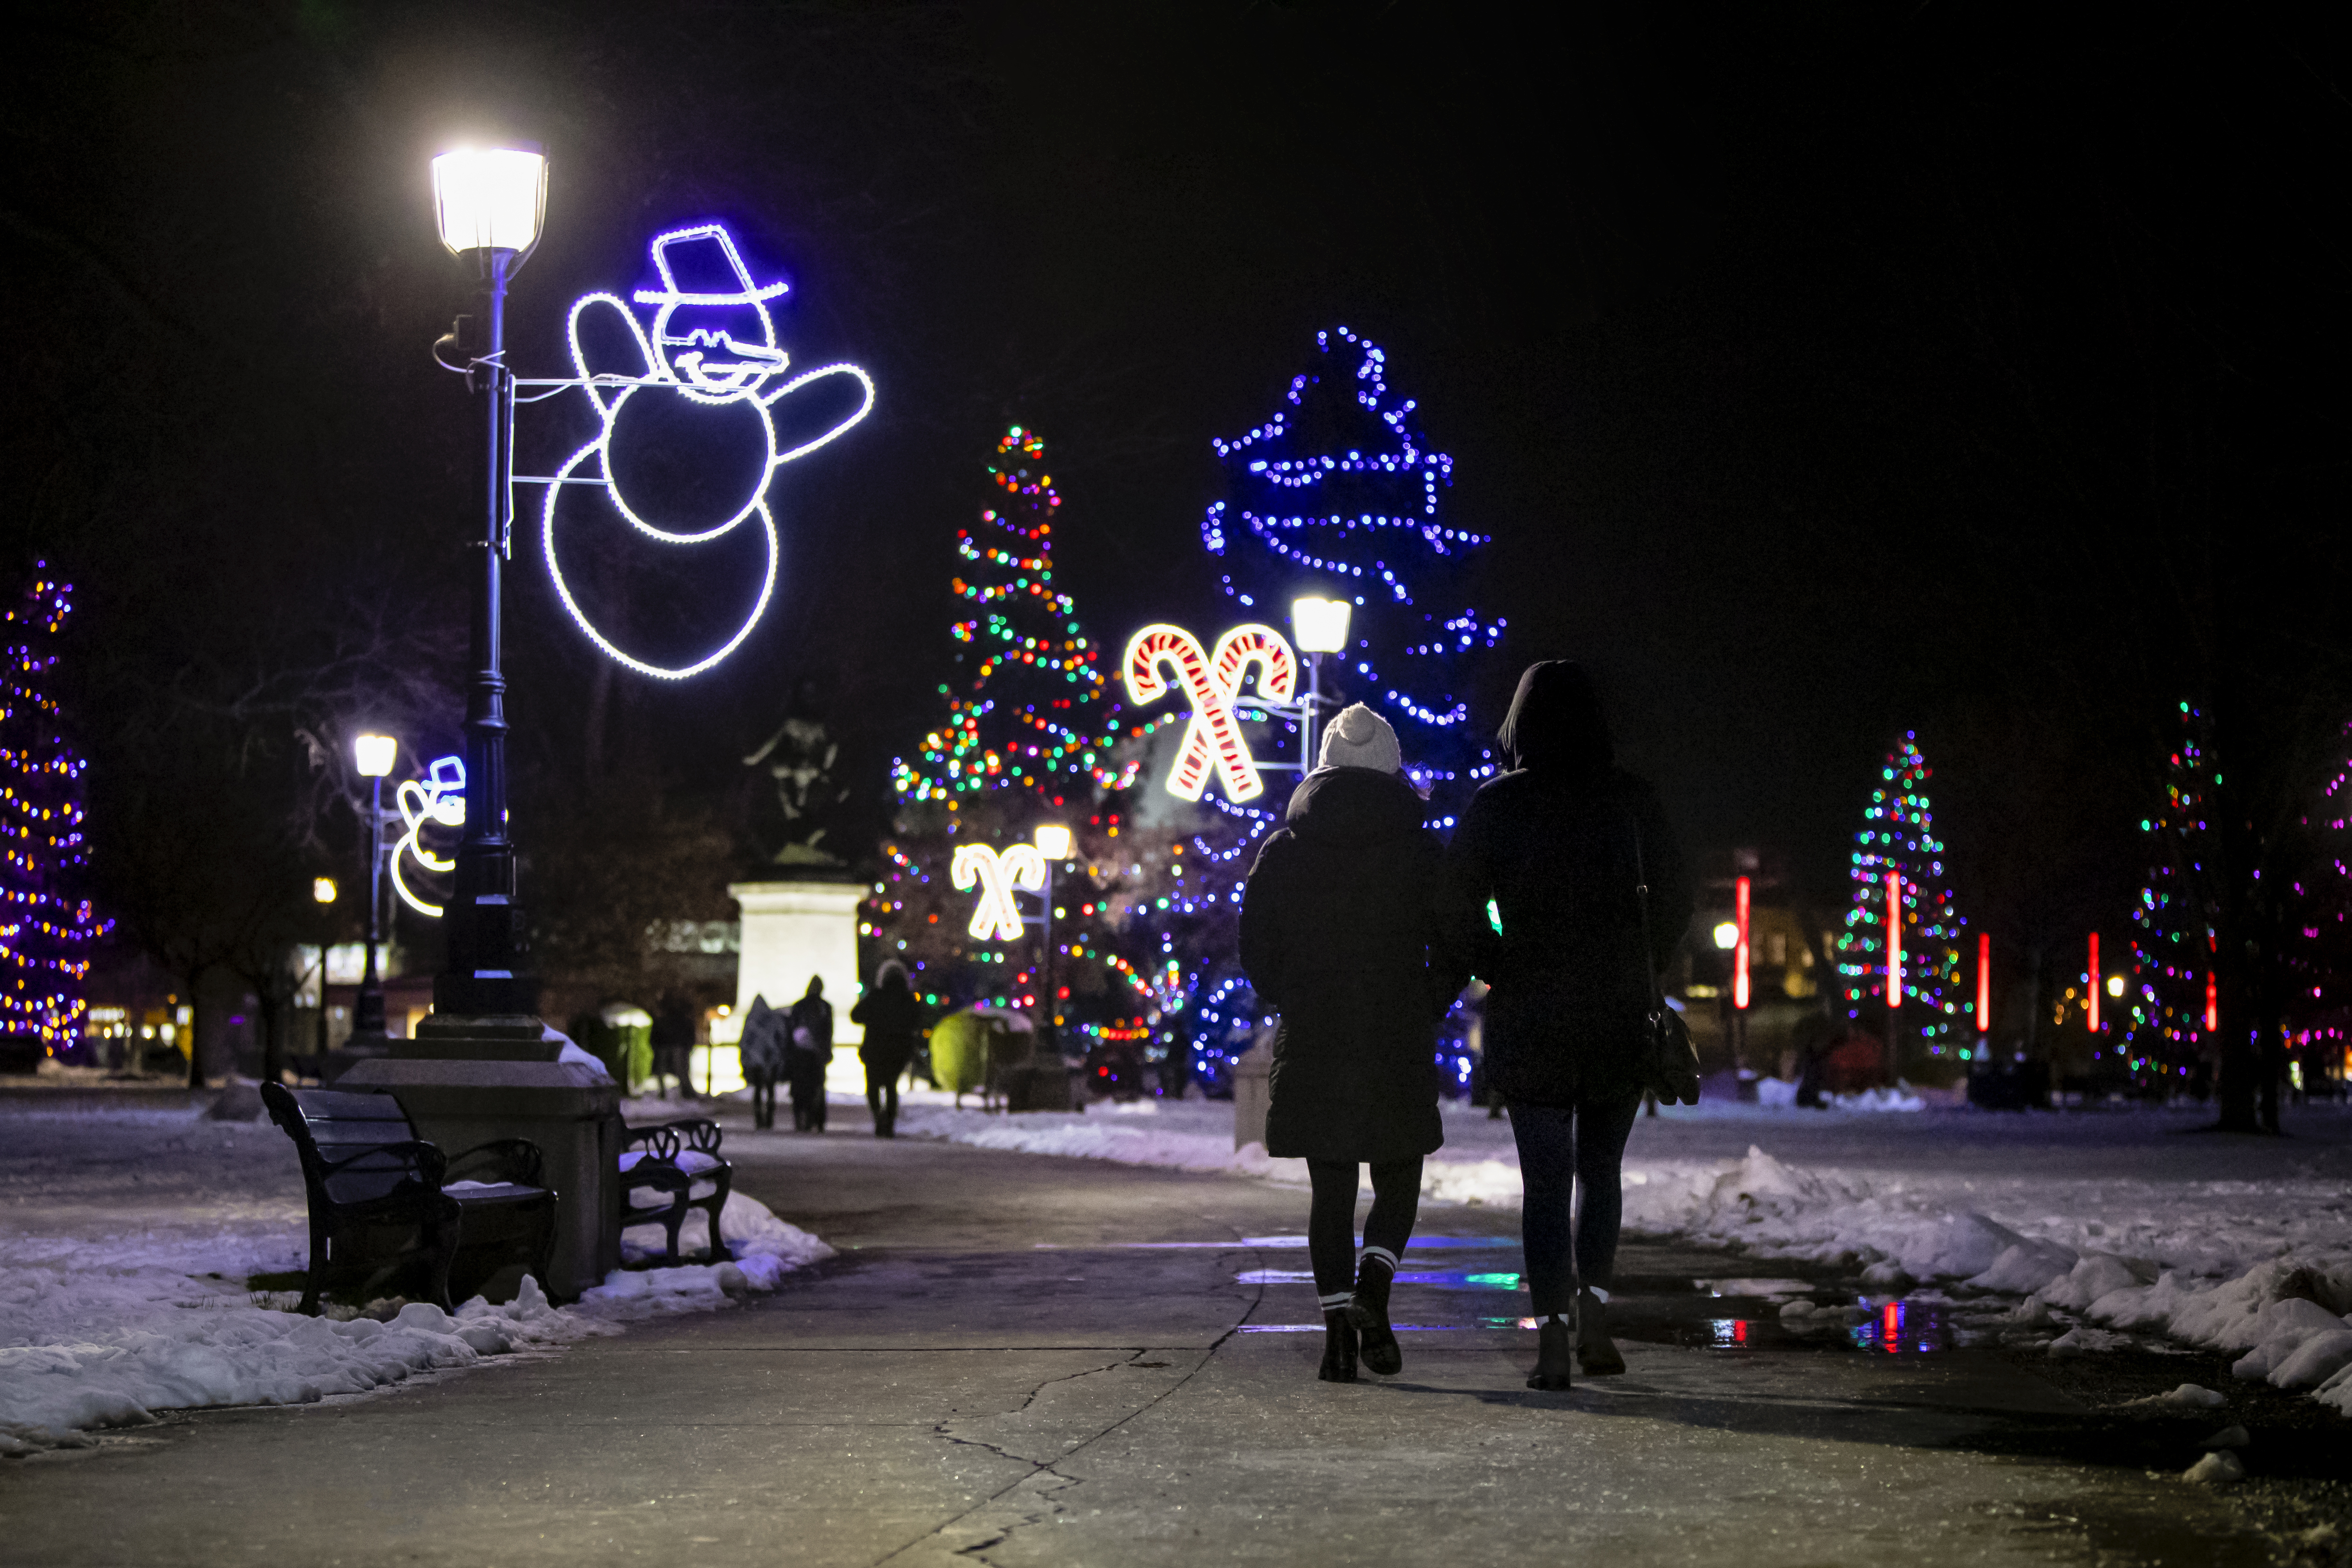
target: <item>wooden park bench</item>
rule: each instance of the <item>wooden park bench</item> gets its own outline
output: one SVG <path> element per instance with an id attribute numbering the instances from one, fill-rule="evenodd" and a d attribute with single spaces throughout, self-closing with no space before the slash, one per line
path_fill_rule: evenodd
<path id="1" fill-rule="evenodd" d="M 623 1228 L 659 1223 L 667 1234 L 666 1263 L 678 1264 L 680 1226 L 690 1211 L 701 1207 L 708 1217 L 711 1263 L 732 1258 L 721 1237 L 720 1217 L 731 1187 L 731 1165 L 719 1154 L 722 1131 L 713 1120 L 697 1118 L 633 1128 L 623 1122 L 618 1170 Z M 693 1188 L 705 1184 L 709 1189 L 698 1197 Z"/>
<path id="2" fill-rule="evenodd" d="M 527 1139 L 497 1140 L 451 1156 L 420 1138 L 394 1096 L 289 1088 L 265 1082 L 260 1094 L 271 1118 L 296 1142 L 310 1202 L 310 1263 L 300 1310 L 315 1315 L 328 1289 L 371 1300 L 404 1273 L 419 1276 L 424 1289 L 405 1293 L 453 1311 L 452 1289 L 468 1298 L 501 1271 L 517 1266 L 543 1281 L 554 1240 L 556 1194 L 542 1183 L 541 1150 Z M 469 1170 L 494 1180 L 464 1179 Z"/>

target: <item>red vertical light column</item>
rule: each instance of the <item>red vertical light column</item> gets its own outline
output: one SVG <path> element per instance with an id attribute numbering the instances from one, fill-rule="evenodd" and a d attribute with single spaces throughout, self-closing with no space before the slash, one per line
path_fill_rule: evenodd
<path id="1" fill-rule="evenodd" d="M 1744 1009 L 1749 1005 L 1750 904 L 1751 880 L 1748 876 L 1737 877 L 1735 889 L 1737 937 L 1733 963 L 1733 1001 L 1736 1008 Z"/>
<path id="2" fill-rule="evenodd" d="M 2099 934 L 2095 931 L 2090 933 L 2088 942 L 2087 1005 L 2088 1028 L 2093 1034 L 2099 1033 L 2101 1026 L 2100 1012 L 2103 978 L 2101 973 Z"/>
<path id="3" fill-rule="evenodd" d="M 2218 1031 L 2218 982 L 2216 973 L 2209 971 L 2207 981 L 2205 1012 L 2205 1026 L 2208 1032 Z"/>
<path id="4" fill-rule="evenodd" d="M 1897 869 L 1887 872 L 1887 963 L 1885 1001 L 1891 1010 L 1900 1008 L 1902 991 L 1902 959 L 1901 874 Z"/>
<path id="5" fill-rule="evenodd" d="M 1975 1009 L 1977 1029 L 1979 1035 L 1990 1035 L 1990 932 L 1980 932 L 1978 946 L 1978 970 Z"/>

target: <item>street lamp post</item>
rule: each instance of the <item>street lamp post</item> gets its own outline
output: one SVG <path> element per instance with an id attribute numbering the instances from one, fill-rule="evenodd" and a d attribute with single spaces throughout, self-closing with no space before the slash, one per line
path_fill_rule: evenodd
<path id="1" fill-rule="evenodd" d="M 1054 937 L 1055 902 L 1054 880 L 1055 866 L 1069 858 L 1073 849 L 1072 829 L 1061 823 L 1048 822 L 1037 826 L 1033 839 L 1045 864 L 1044 905 L 1042 915 L 1043 948 L 1041 972 L 1046 1006 L 1044 1016 L 1048 1030 L 1047 1039 L 1058 1047 L 1058 1003 Z"/>
<path id="2" fill-rule="evenodd" d="M 398 742 L 393 737 L 363 732 L 353 740 L 356 770 L 370 781 L 371 797 L 368 817 L 368 893 L 363 973 L 354 1011 L 352 1040 L 364 1044 L 382 1042 L 387 1036 L 384 998 L 378 965 L 383 855 L 383 816 L 381 795 L 383 779 L 394 765 Z M 322 973 L 321 1005 L 324 996 Z"/>
<path id="3" fill-rule="evenodd" d="M 1316 721 L 1320 702 L 1319 670 L 1322 655 L 1345 651 L 1352 605 L 1345 599 L 1302 596 L 1292 602 L 1294 642 L 1304 658 L 1308 689 L 1300 701 L 1301 776 L 1314 769 L 1317 745 Z"/>
<path id="4" fill-rule="evenodd" d="M 473 391 L 486 395 L 486 492 L 482 531 L 468 542 L 480 551 L 480 570 L 475 575 L 471 623 L 471 663 L 465 725 L 468 807 L 446 915 L 446 961 L 435 984 L 435 1011 L 459 1017 L 531 1016 L 537 1008 L 536 984 L 520 973 L 528 946 L 516 894 L 515 854 L 509 835 L 504 752 L 507 731 L 501 658 L 502 572 L 509 553 L 514 379 L 504 359 L 504 310 L 508 283 L 538 242 L 544 209 L 547 162 L 535 145 L 447 153 L 433 160 L 433 173 L 441 237 L 451 253 L 474 264 L 484 291 L 479 321 L 464 319 L 435 349 L 443 364 L 464 372 Z M 451 363 L 451 349 L 465 362 Z"/>

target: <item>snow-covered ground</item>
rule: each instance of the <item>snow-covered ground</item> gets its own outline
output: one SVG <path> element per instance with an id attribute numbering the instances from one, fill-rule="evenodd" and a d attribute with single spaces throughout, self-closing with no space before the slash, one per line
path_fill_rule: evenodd
<path id="1" fill-rule="evenodd" d="M 1882 1289 L 1959 1295 L 2011 1342 L 2043 1343 L 2059 1355 L 2134 1343 L 2136 1335 L 2240 1354 L 2237 1375 L 2306 1390 L 2348 1415 L 2352 1409 L 2352 1113 L 2339 1107 L 2291 1108 L 2283 1141 L 2201 1134 L 2211 1112 L 2185 1109 L 2003 1114 L 1873 1100 L 1827 1111 L 1706 1102 L 1639 1121 L 1626 1156 L 1626 1219 L 1634 1231 L 1742 1247 L 1763 1256 L 1849 1263 Z M 1234 1150 L 1230 1104 L 1196 1101 L 1099 1105 L 1085 1114 L 1003 1116 L 951 1108 L 926 1094 L 902 1114 L 901 1132 L 995 1148 L 1240 1174 L 1305 1184 L 1304 1162 L 1269 1159 L 1259 1145 Z M 1424 1194 L 1433 1201 L 1517 1207 L 1520 1178 L 1507 1121 L 1449 1104 L 1445 1148 L 1424 1167 Z"/>
<path id="2" fill-rule="evenodd" d="M 250 1291 L 249 1277 L 301 1270 L 307 1262 L 307 1210 L 293 1144 L 271 1122 L 210 1121 L 194 1110 L 47 1111 L 0 1106 L 0 1457 L 85 1441 L 83 1428 L 145 1420 L 155 1409 L 249 1403 L 299 1403 L 365 1393 L 420 1373 L 471 1365 L 487 1356 L 558 1346 L 646 1318 L 725 1307 L 750 1292 L 773 1289 L 785 1272 L 830 1255 L 832 1249 L 748 1198 L 731 1194 L 722 1221 L 737 1263 L 617 1272 L 572 1307 L 553 1308 L 533 1285 L 517 1301 L 493 1308 L 477 1299 L 451 1316 L 426 1303 L 406 1303 L 386 1320 L 310 1318 L 290 1310 L 298 1294 Z M 702 1246 L 708 1230 L 699 1212 L 689 1216 L 681 1247 Z M 658 1229 L 628 1232 L 624 1246 L 643 1240 L 659 1249 Z"/>

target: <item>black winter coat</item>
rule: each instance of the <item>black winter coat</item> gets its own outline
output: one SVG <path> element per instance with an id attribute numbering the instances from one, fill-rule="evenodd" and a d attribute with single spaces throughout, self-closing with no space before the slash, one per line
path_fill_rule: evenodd
<path id="1" fill-rule="evenodd" d="M 1424 803 L 1400 775 L 1368 769 L 1328 768 L 1310 773 L 1290 799 L 1286 826 L 1267 838 L 1246 881 L 1240 931 L 1241 961 L 1259 1000 L 1282 1015 L 1274 1047 L 1266 1149 L 1276 1156 L 1352 1162 L 1384 1162 L 1423 1156 L 1441 1146 L 1434 1028 L 1467 979 L 1466 966 L 1451 957 L 1437 919 L 1444 848 L 1422 825 Z"/>
<path id="2" fill-rule="evenodd" d="M 861 1062 L 882 1077 L 894 1077 L 907 1068 L 919 1044 L 921 1007 L 906 984 L 885 984 L 861 997 L 852 1009 L 851 1021 L 864 1026 L 865 1033 L 858 1053 Z"/>
<path id="3" fill-rule="evenodd" d="M 1692 916 L 1693 892 L 1677 845 L 1654 790 L 1645 782 L 1616 767 L 1594 772 L 1538 767 L 1508 773 L 1484 786 L 1473 800 L 1447 851 L 1447 918 L 1450 939 L 1471 952 L 1473 968 L 1492 988 L 1485 1005 L 1484 1050 L 1486 1080 L 1510 1102 L 1555 1107 L 1634 1096 L 1643 1089 L 1639 1056 L 1651 995 L 1651 970 L 1664 971 Z M 1635 889 L 1645 876 L 1649 891 L 1649 953 L 1642 952 L 1642 913 Z"/>

